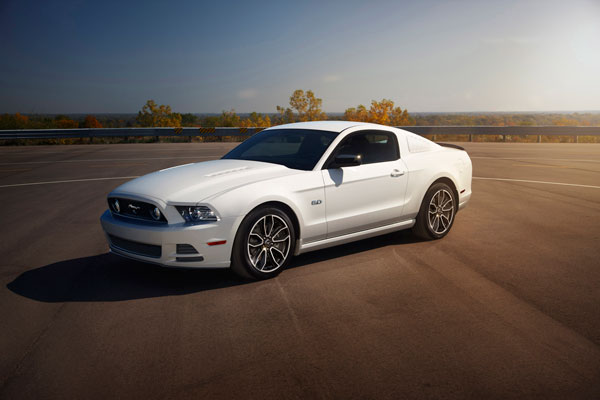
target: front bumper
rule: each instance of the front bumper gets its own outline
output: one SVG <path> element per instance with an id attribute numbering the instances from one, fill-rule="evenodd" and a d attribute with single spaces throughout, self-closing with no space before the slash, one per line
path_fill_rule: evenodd
<path id="1" fill-rule="evenodd" d="M 183 223 L 163 225 L 156 225 L 140 224 L 123 220 L 112 215 L 107 209 L 100 218 L 111 252 L 126 257 L 146 262 L 158 264 L 169 267 L 194 268 L 226 268 L 230 266 L 231 253 L 235 231 L 238 221 L 238 217 L 222 218 L 219 222 L 195 225 L 187 225 Z M 177 254 L 177 244 L 184 244 L 193 246 L 198 253 L 194 254 L 185 253 Z M 224 244 L 209 246 L 208 242 L 217 242 L 225 240 Z"/>
<path id="2" fill-rule="evenodd" d="M 470 189 L 469 188 L 468 192 L 463 193 L 459 195 L 459 205 L 458 210 L 461 210 L 465 208 L 471 198 L 472 193 Z"/>

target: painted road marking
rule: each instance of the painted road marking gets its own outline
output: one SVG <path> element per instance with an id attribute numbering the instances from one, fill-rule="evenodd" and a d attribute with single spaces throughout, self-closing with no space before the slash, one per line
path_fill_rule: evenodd
<path id="1" fill-rule="evenodd" d="M 41 164 L 64 163 L 91 162 L 103 162 L 126 161 L 151 160 L 161 160 L 184 159 L 214 159 L 218 157 L 212 156 L 181 156 L 179 157 L 170 157 L 148 158 L 132 158 L 110 159 L 94 159 L 72 160 L 41 161 L 14 162 L 0 163 L 0 165 L 6 165 L 29 164 Z"/>
<path id="2" fill-rule="evenodd" d="M 25 183 L 14 184 L 0 185 L 0 188 L 14 187 L 25 186 L 42 185 L 49 184 L 70 183 L 79 182 L 98 181 L 111 180 L 115 180 L 132 179 L 140 177 L 138 176 L 127 176 L 123 177 L 110 177 L 100 178 L 78 179 L 70 180 L 48 181 Z"/>
<path id="3" fill-rule="evenodd" d="M 562 161 L 583 162 L 587 162 L 600 163 L 600 159 L 591 160 L 589 159 L 582 159 L 548 158 L 526 157 L 497 157 L 475 156 L 470 156 L 471 159 L 486 159 L 509 160 L 529 160 L 552 161 Z"/>
<path id="4" fill-rule="evenodd" d="M 112 164 L 111 167 L 121 167 L 138 166 L 147 165 L 147 163 L 122 163 L 120 164 Z M 90 165 L 89 168 L 106 168 L 106 165 Z"/>
<path id="5" fill-rule="evenodd" d="M 551 165 L 531 164 L 524 164 L 514 163 L 516 164 L 512 164 L 512 166 L 523 167 L 545 168 L 553 168 L 570 169 L 574 169 L 574 167 L 572 167 L 561 165 Z"/>
<path id="6" fill-rule="evenodd" d="M 528 180 L 515 179 L 503 178 L 478 177 L 473 177 L 474 180 L 490 180 L 497 181 L 520 182 L 528 183 L 545 184 L 554 185 L 569 186 L 580 187 L 600 189 L 600 186 L 588 185 L 576 184 L 544 181 Z"/>
<path id="7" fill-rule="evenodd" d="M 144 153 L 153 152 L 163 152 L 167 151 L 174 152 L 191 151 L 198 152 L 199 150 L 216 149 L 228 149 L 242 142 L 195 142 L 191 143 L 183 143 L 189 147 L 199 146 L 196 148 L 183 148 L 179 147 L 167 148 L 143 148 Z M 5 155 L 29 155 L 33 152 L 30 150 L 22 151 L 16 148 L 7 148 L 10 146 L 6 146 L 2 148 L 0 146 L 0 154 Z M 57 151 L 41 150 L 35 149 L 35 154 L 58 154 L 77 153 L 80 148 L 68 149 L 64 149 L 68 151 Z M 109 146 L 118 146 L 118 144 L 112 145 L 68 145 L 69 147 L 74 146 L 103 146 L 99 151 L 107 150 Z M 126 152 L 131 153 L 132 149 L 127 149 L 119 148 L 115 149 L 111 148 L 109 152 Z M 175 145 L 179 143 L 169 143 L 169 145 Z M 23 146 L 18 146 L 22 148 Z"/>
<path id="8" fill-rule="evenodd" d="M 24 186 L 41 185 L 48 184 L 69 183 L 110 180 L 129 179 L 137 178 L 140 176 L 127 176 L 123 177 L 110 177 L 100 178 L 78 179 L 70 180 L 48 181 L 25 183 L 14 184 L 0 185 L 1 188 Z M 600 186 L 576 184 L 544 181 L 528 180 L 517 179 L 482 177 L 473 177 L 474 180 L 486 180 L 499 181 L 518 182 L 544 184 L 580 187 L 600 189 Z"/>
<path id="9" fill-rule="evenodd" d="M 23 169 L 0 169 L 0 173 L 5 172 L 14 172 L 25 171 L 29 171 L 33 169 L 29 168 L 25 168 Z"/>

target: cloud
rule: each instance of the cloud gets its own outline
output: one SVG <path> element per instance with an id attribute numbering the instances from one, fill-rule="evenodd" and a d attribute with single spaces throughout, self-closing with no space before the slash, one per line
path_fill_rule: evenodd
<path id="1" fill-rule="evenodd" d="M 340 75 L 327 75 L 323 77 L 323 82 L 329 83 L 334 82 L 340 81 L 342 79 Z"/>
<path id="2" fill-rule="evenodd" d="M 256 97 L 258 93 L 255 89 L 246 89 L 238 92 L 238 97 L 242 99 L 248 99 Z"/>

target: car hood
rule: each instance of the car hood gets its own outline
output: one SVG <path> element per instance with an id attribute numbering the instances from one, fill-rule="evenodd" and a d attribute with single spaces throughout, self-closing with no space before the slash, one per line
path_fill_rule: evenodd
<path id="1" fill-rule="evenodd" d="M 178 166 L 162 170 L 137 178 L 122 185 L 111 192 L 110 196 L 124 195 L 139 198 L 148 198 L 168 203 L 194 204 L 202 201 L 207 198 L 230 190 L 240 186 L 260 181 L 299 173 L 301 171 L 290 169 L 281 165 L 254 161 L 225 159 L 221 159 Z"/>

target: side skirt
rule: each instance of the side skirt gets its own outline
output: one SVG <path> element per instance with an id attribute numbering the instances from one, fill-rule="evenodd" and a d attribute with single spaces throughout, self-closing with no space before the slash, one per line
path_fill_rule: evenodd
<path id="1" fill-rule="evenodd" d="M 364 239 L 389 233 L 400 230 L 411 228 L 417 220 L 413 219 L 408 220 L 388 225 L 367 230 L 344 235 L 325 239 L 308 243 L 303 243 L 300 239 L 300 242 L 295 253 L 295 255 L 326 248 Z"/>

